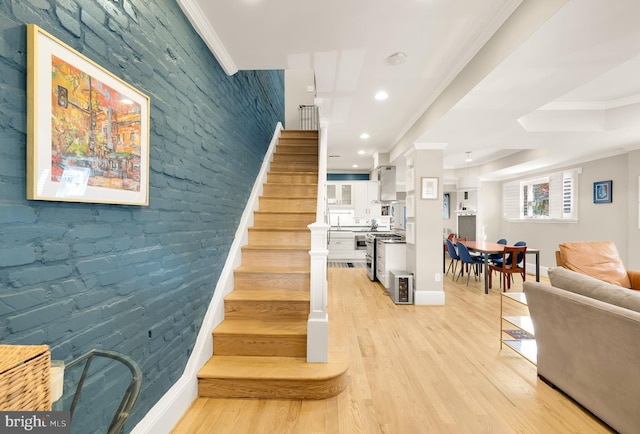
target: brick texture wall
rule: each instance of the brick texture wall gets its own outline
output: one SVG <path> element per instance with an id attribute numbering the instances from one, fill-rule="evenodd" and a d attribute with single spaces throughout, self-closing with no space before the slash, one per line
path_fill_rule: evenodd
<path id="1" fill-rule="evenodd" d="M 284 75 L 282 71 L 242 71 L 227 77 L 173 0 L 0 0 L 0 273 L 0 343 L 51 345 L 53 359 L 71 360 L 94 348 L 112 349 L 128 354 L 142 365 L 144 382 L 141 397 L 124 430 L 129 431 L 182 374 L 276 123 L 284 120 Z M 34 23 L 151 97 L 150 142 L 150 206 L 144 207 L 25 200 L 26 119 L 26 23 Z M 97 392 L 84 395 L 89 423 L 76 432 L 91 432 L 90 426 L 114 399 L 119 376 L 101 368 L 91 377 Z"/>

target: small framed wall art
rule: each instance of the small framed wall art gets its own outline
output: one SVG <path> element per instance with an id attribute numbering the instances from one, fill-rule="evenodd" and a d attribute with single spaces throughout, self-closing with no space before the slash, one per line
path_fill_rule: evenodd
<path id="1" fill-rule="evenodd" d="M 443 219 L 448 220 L 450 219 L 450 193 L 444 193 L 443 196 Z"/>
<path id="2" fill-rule="evenodd" d="M 612 180 L 608 180 L 606 181 L 602 181 L 594 182 L 593 189 L 593 203 L 612 203 Z"/>
<path id="3" fill-rule="evenodd" d="M 434 177 L 421 177 L 421 187 L 420 189 L 421 193 L 421 199 L 438 199 L 438 178 Z"/>
<path id="4" fill-rule="evenodd" d="M 101 203 L 147 206 L 149 202 L 149 148 L 150 102 L 149 97 L 78 52 L 33 24 L 28 24 L 27 32 L 27 199 L 36 200 Z"/>

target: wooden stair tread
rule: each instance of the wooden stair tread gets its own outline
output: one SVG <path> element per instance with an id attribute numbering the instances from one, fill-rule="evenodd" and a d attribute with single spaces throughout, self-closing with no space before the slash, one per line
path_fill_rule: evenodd
<path id="1" fill-rule="evenodd" d="M 301 291 L 279 290 L 272 289 L 264 290 L 255 290 L 242 289 L 238 290 L 234 290 L 225 297 L 225 301 L 229 300 L 234 301 L 293 301 L 297 302 L 310 300 L 310 296 L 309 292 Z"/>
<path id="2" fill-rule="evenodd" d="M 307 247 L 287 245 L 253 245 L 249 244 L 241 247 L 242 250 L 257 250 L 261 251 L 263 250 L 267 250 L 288 251 L 286 252 L 295 251 L 299 251 L 308 252 L 309 248 Z"/>
<path id="3" fill-rule="evenodd" d="M 310 196 L 300 196 L 296 197 L 276 195 L 269 196 L 264 196 L 260 197 L 260 201 L 267 204 L 271 204 L 275 202 L 280 202 L 289 205 L 293 204 L 310 205 L 314 205 L 313 212 L 316 212 L 317 197 L 316 195 Z"/>
<path id="4" fill-rule="evenodd" d="M 281 136 L 286 136 L 290 137 L 296 135 L 300 135 L 308 137 L 317 137 L 318 135 L 318 130 L 308 129 L 283 129 L 281 132 Z"/>
<path id="5" fill-rule="evenodd" d="M 255 291 L 278 291 L 294 293 L 303 293 L 308 295 L 309 293 L 304 290 L 295 290 L 284 288 L 279 288 L 275 287 L 277 288 L 259 289 L 245 289 L 247 288 L 234 289 L 233 293 L 234 292 Z"/>
<path id="6" fill-rule="evenodd" d="M 273 172 L 300 173 L 305 173 L 309 172 L 317 175 L 317 170 L 318 162 L 305 162 L 299 161 L 295 162 L 279 161 L 273 160 L 271 162 L 271 166 L 276 168 Z"/>
<path id="7" fill-rule="evenodd" d="M 277 273 L 302 274 L 307 274 L 310 272 L 310 268 L 308 267 L 272 266 L 253 266 L 241 265 L 233 270 L 238 272 L 255 273 L 262 273 L 266 274 Z"/>
<path id="8" fill-rule="evenodd" d="M 310 231 L 307 227 L 293 226 L 268 226 L 262 225 L 260 226 L 254 226 L 249 228 L 249 230 L 255 229 L 253 230 L 274 231 L 282 231 L 301 232 L 305 232 L 310 233 Z"/>
<path id="9" fill-rule="evenodd" d="M 290 149 L 281 148 L 276 150 L 272 161 L 298 161 L 317 162 L 318 158 L 317 151 L 317 147 L 308 147 L 308 150 L 304 149 L 303 145 L 290 145 Z"/>
<path id="10" fill-rule="evenodd" d="M 265 211 L 257 210 L 253 212 L 255 213 L 262 214 L 281 214 L 296 215 L 307 214 L 311 214 L 315 215 L 317 211 Z"/>
<path id="11" fill-rule="evenodd" d="M 300 175 L 316 175 L 317 177 L 317 171 L 296 171 L 295 174 Z M 293 173 L 289 171 L 269 171 L 269 174 L 273 174 L 277 175 L 281 174 L 282 175 L 289 175 Z"/>
<path id="12" fill-rule="evenodd" d="M 307 363 L 304 357 L 245 356 L 213 356 L 201 369 L 198 374 L 199 379 L 214 378 L 273 379 L 296 379 L 316 381 L 321 381 L 344 374 L 349 366 L 349 359 L 346 353 L 336 350 L 330 350 L 327 363 Z"/>
<path id="13" fill-rule="evenodd" d="M 259 227 L 253 226 L 248 228 L 249 231 L 254 231 L 271 232 L 275 231 L 296 232 L 303 232 L 308 233 L 311 231 L 307 228 L 293 227 L 269 227 L 261 226 Z"/>
<path id="14" fill-rule="evenodd" d="M 308 196 L 294 196 L 296 197 L 288 196 L 276 195 L 262 196 L 261 199 L 270 200 L 287 200 L 293 202 L 297 200 L 312 200 L 317 203 L 317 194 Z M 276 212 L 274 211 L 260 211 L 263 212 Z M 301 212 L 304 213 L 309 213 L 312 211 Z M 290 213 L 288 212 L 282 211 L 281 213 Z M 316 213 L 315 209 L 312 213 Z"/>
<path id="15" fill-rule="evenodd" d="M 289 179 L 285 180 L 270 180 L 266 183 L 269 185 L 276 186 L 280 187 L 284 185 L 297 186 L 309 186 L 317 189 L 318 183 L 316 182 L 309 182 L 299 183 L 296 181 L 292 181 Z M 280 176 L 295 177 L 299 176 L 301 177 L 310 176 L 314 175 L 305 175 L 297 173 L 281 173 Z"/>
<path id="16" fill-rule="evenodd" d="M 262 201 L 272 202 L 274 201 L 297 202 L 301 202 L 305 203 L 310 201 L 313 205 L 317 205 L 317 194 L 312 194 L 305 196 L 297 196 L 285 195 L 281 193 L 279 194 L 273 194 L 273 193 L 265 197 L 264 195 L 259 198 Z M 314 207 L 314 213 L 316 210 Z"/>
<path id="17" fill-rule="evenodd" d="M 317 183 L 288 183 L 267 182 L 265 185 L 281 187 L 285 186 L 294 187 L 316 187 L 317 189 Z"/>
<path id="18" fill-rule="evenodd" d="M 282 336 L 297 336 L 306 335 L 307 329 L 306 320 L 299 320 L 295 321 L 289 320 L 259 320 L 237 319 L 225 319 L 214 329 L 213 334 L 218 335 L 251 335 L 256 337 L 265 336 L 270 336 L 276 334 Z"/>
<path id="19" fill-rule="evenodd" d="M 278 143 L 275 153 L 282 155 L 310 155 L 317 156 L 318 150 L 317 144 L 313 143 L 291 143 L 293 144 L 285 143 Z"/>

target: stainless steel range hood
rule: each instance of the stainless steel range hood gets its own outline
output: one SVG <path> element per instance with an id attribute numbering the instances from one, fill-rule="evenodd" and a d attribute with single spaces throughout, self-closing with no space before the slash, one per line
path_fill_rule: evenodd
<path id="1" fill-rule="evenodd" d="M 396 166 L 388 165 L 377 166 L 378 186 L 378 202 L 390 202 L 396 200 Z"/>

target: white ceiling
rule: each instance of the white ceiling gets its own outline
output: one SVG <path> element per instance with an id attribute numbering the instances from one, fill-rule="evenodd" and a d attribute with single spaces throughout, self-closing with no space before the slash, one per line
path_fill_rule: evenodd
<path id="1" fill-rule="evenodd" d="M 329 169 L 348 171 L 357 163 L 359 171 L 372 168 L 374 153 L 387 153 L 401 165 L 403 153 L 416 143 L 428 148 L 443 149 L 445 169 L 464 169 L 471 165 L 485 179 L 504 179 L 519 173 L 640 149 L 640 0 L 323 0 L 237 0 L 233 1 L 177 0 L 183 10 L 228 73 L 248 69 L 314 69 L 317 94 L 329 126 L 329 154 L 341 156 L 329 159 Z M 384 60 L 395 52 L 407 53 L 406 62 L 393 67 Z M 387 101 L 376 101 L 373 95 L 381 89 L 389 93 Z M 465 163 L 466 152 L 471 152 L 473 163 Z M 363 131 L 371 136 L 366 141 L 358 138 Z"/>

